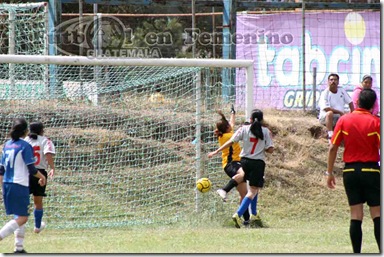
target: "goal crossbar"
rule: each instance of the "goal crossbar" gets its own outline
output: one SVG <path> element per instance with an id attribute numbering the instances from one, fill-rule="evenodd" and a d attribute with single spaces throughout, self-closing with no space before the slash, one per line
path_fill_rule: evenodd
<path id="1" fill-rule="evenodd" d="M 123 58 L 101 57 L 92 58 L 83 56 L 64 56 L 34 55 L 0 55 L 0 63 L 45 64 L 68 65 L 100 65 L 123 66 L 150 66 L 195 67 L 210 67 L 245 68 L 253 66 L 253 60 L 234 60 L 212 59 L 199 59 L 177 58 L 163 58 L 159 59 L 153 58 L 142 59 L 138 58 Z"/>
<path id="2" fill-rule="evenodd" d="M 254 60 L 234 60 L 212 59 L 198 59 L 176 58 L 163 58 L 159 59 L 151 58 L 146 59 L 132 58 L 119 58 L 103 57 L 91 58 L 83 56 L 60 56 L 38 55 L 0 55 L 0 63 L 25 64 L 35 64 L 58 65 L 86 65 L 103 66 L 107 65 L 114 66 L 156 66 L 179 67 L 207 67 L 242 68 L 246 68 L 246 91 L 245 106 L 246 106 L 245 115 L 247 120 L 251 113 L 253 106 L 253 82 L 254 72 L 253 68 Z"/>

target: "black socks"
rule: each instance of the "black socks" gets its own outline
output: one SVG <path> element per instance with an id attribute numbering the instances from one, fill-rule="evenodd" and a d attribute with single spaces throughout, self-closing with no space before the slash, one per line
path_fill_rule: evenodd
<path id="1" fill-rule="evenodd" d="M 350 236 L 354 253 L 359 253 L 361 252 L 362 238 L 362 221 L 358 220 L 351 220 L 350 223 Z"/>
<path id="2" fill-rule="evenodd" d="M 380 217 L 377 217 L 373 219 L 374 225 L 374 232 L 375 238 L 377 242 L 378 247 L 381 254 L 381 248 L 380 241 L 381 243 L 380 238 L 381 238 L 380 233 L 381 233 L 380 228 Z"/>
<path id="3" fill-rule="evenodd" d="M 229 191 L 235 187 L 237 187 L 238 183 L 233 179 L 231 179 L 223 189 L 225 191 L 228 193 Z"/>

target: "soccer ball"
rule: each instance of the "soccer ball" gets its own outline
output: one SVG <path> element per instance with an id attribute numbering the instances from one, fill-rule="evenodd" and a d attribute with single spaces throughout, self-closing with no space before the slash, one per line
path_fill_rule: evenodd
<path id="1" fill-rule="evenodd" d="M 200 192 L 205 193 L 209 191 L 210 191 L 212 185 L 210 180 L 207 178 L 200 178 L 196 183 L 196 187 Z"/>

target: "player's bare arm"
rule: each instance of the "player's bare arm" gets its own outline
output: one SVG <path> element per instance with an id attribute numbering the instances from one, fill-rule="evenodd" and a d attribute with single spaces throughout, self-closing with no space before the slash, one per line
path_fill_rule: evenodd
<path id="1" fill-rule="evenodd" d="M 48 153 L 44 156 L 46 156 L 46 159 L 50 168 L 50 172 L 49 170 L 48 175 L 50 178 L 53 178 L 55 170 L 54 161 L 54 154 L 50 153 Z"/>

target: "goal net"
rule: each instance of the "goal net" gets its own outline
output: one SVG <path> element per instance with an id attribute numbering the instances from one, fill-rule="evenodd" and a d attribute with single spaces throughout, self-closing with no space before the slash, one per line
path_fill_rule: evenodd
<path id="1" fill-rule="evenodd" d="M 0 54 L 12 54 L 23 55 L 27 54 L 34 55 L 42 55 L 47 54 L 47 3 L 42 2 L 40 3 L 16 4 L 8 4 L 0 3 Z M 41 65 L 20 64 L 16 66 L 12 64 L 0 63 L 0 93 L 3 98 L 17 98 L 19 93 L 28 90 L 35 95 L 44 94 L 41 92 L 45 77 L 45 68 Z M 36 81 L 33 83 L 29 83 L 27 90 L 24 81 L 30 79 Z M 5 76 L 9 78 L 8 81 L 4 81 Z"/>
<path id="2" fill-rule="evenodd" d="M 6 139 L 14 117 L 24 117 L 30 122 L 38 120 L 44 123 L 46 136 L 50 137 L 56 146 L 56 174 L 53 180 L 48 180 L 44 219 L 54 228 L 80 228 L 139 224 L 170 223 L 185 219 L 200 208 L 212 213 L 212 208 L 201 208 L 209 201 L 222 201 L 213 195 L 215 190 L 224 185 L 228 179 L 221 168 L 221 157 L 207 161 L 206 154 L 219 146 L 212 134 L 219 116 L 215 112 L 220 108 L 229 117 L 231 104 L 235 105 L 238 114 L 237 123 L 243 122 L 247 109 L 246 104 L 253 105 L 246 98 L 247 84 L 225 84 L 222 80 L 223 71 L 230 70 L 229 74 L 242 74 L 252 80 L 252 61 L 180 59 L 123 59 L 113 58 L 89 59 L 85 57 L 58 57 L 22 55 L 1 55 L 0 59 L 1 69 L 0 85 L 3 89 L 0 93 L 2 126 L 0 132 L 3 143 Z M 40 78 L 22 79 L 18 65 L 41 66 L 45 73 Z M 210 193 L 202 194 L 195 190 L 195 180 L 203 176 L 211 179 L 213 187 Z M 16 94 L 12 94 L 9 81 L 14 81 L 18 85 Z M 10 73 L 10 65 L 14 67 L 14 73 Z"/>

